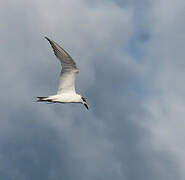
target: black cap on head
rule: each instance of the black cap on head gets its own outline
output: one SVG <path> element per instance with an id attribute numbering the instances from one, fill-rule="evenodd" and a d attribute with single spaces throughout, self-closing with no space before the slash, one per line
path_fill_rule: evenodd
<path id="1" fill-rule="evenodd" d="M 81 98 L 85 103 L 86 101 L 86 100 L 82 95 Z"/>

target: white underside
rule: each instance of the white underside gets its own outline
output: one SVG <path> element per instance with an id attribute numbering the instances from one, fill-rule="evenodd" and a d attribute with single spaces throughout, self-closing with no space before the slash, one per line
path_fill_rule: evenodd
<path id="1" fill-rule="evenodd" d="M 80 95 L 75 93 L 65 93 L 61 94 L 58 94 L 50 96 L 44 99 L 45 100 L 51 100 L 53 102 L 70 103 L 82 103 L 82 100 Z"/>

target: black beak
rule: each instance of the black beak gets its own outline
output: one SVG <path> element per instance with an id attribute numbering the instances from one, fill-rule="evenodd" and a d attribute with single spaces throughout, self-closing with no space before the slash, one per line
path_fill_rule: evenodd
<path id="1" fill-rule="evenodd" d="M 85 102 L 84 105 L 87 109 L 89 109 L 87 104 Z"/>

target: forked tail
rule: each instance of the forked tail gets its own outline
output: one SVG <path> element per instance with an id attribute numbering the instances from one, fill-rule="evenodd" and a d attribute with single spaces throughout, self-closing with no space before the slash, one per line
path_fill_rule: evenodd
<path id="1" fill-rule="evenodd" d="M 37 102 L 43 102 L 43 101 L 47 102 L 51 102 L 51 100 L 47 100 L 48 97 L 37 97 Z"/>

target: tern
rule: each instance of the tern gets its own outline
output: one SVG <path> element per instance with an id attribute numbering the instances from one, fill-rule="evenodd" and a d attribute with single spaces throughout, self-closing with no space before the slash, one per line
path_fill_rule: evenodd
<path id="1" fill-rule="evenodd" d="M 54 53 L 59 60 L 61 64 L 62 68 L 60 75 L 58 90 L 56 94 L 57 95 L 45 96 L 37 97 L 37 102 L 41 102 L 60 103 L 79 103 L 83 104 L 88 110 L 88 106 L 84 97 L 76 93 L 75 86 L 75 82 L 77 75 L 79 71 L 75 62 L 69 54 L 61 47 L 55 42 L 47 37 L 45 37 L 49 42 L 54 52 Z"/>

